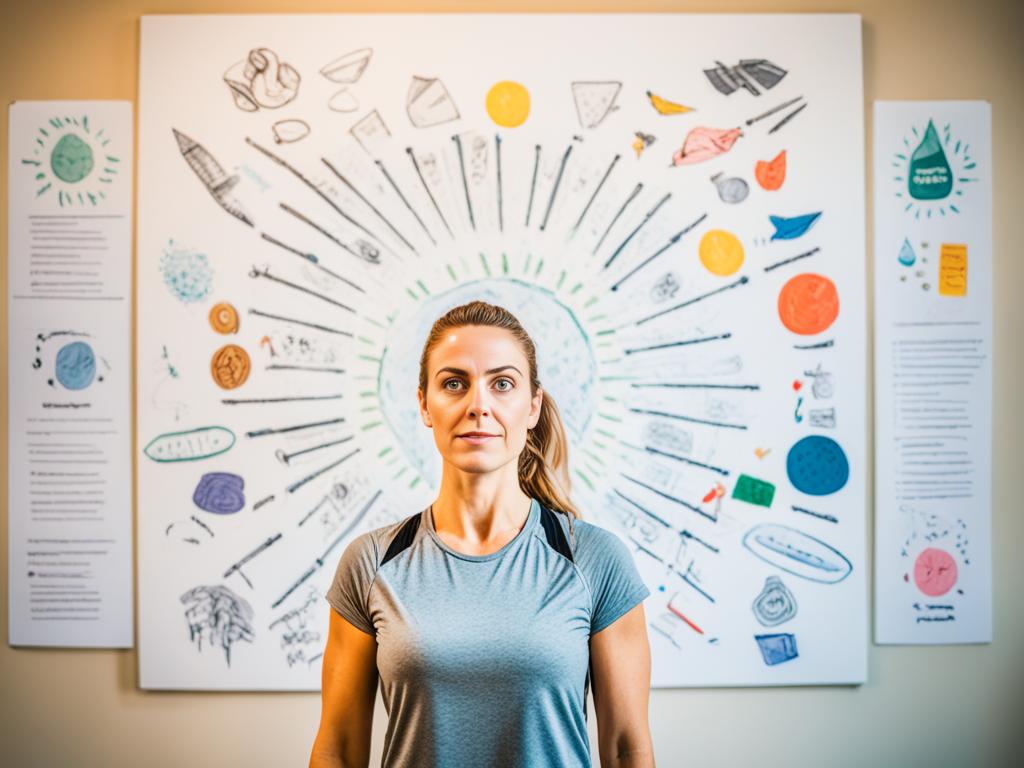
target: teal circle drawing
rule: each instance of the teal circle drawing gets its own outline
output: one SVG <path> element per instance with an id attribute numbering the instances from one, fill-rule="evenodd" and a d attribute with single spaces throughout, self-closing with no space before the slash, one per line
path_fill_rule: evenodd
<path id="1" fill-rule="evenodd" d="M 52 171 L 61 180 L 67 183 L 78 183 L 87 177 L 94 167 L 94 159 L 91 147 L 76 135 L 70 133 L 63 136 L 56 144 L 51 152 L 50 161 Z"/>
<path id="2" fill-rule="evenodd" d="M 55 367 L 56 378 L 63 387 L 70 390 L 79 390 L 88 387 L 93 381 L 96 371 L 96 362 L 94 353 L 90 345 L 81 341 L 76 341 L 65 345 L 57 352 Z"/>
<path id="3" fill-rule="evenodd" d="M 838 443 L 830 438 L 819 435 L 810 435 L 797 442 L 789 451 L 786 465 L 788 477 L 795 488 L 805 494 L 817 496 L 829 495 L 839 490 L 846 484 L 850 473 L 848 461 L 844 451 Z"/>

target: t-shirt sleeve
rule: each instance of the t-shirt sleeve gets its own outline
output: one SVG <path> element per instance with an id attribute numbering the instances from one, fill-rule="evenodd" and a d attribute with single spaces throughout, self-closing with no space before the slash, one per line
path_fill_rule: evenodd
<path id="1" fill-rule="evenodd" d="M 368 634 L 375 635 L 376 631 L 368 611 L 368 594 L 375 575 L 377 559 L 377 545 L 372 533 L 368 531 L 352 539 L 344 550 L 336 568 L 334 578 L 325 596 L 328 603 L 353 625 Z"/>
<path id="2" fill-rule="evenodd" d="M 626 545 L 616 534 L 592 524 L 576 523 L 583 533 L 577 546 L 577 561 L 587 580 L 592 594 L 591 635 L 604 629 L 651 594 L 639 572 L 632 555 Z"/>

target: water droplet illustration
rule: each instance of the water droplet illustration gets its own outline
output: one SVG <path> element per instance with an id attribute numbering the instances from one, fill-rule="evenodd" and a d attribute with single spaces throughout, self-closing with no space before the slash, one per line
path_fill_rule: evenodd
<path id="1" fill-rule="evenodd" d="M 929 120 L 923 139 L 912 155 L 908 176 L 908 190 L 911 197 L 918 200 L 938 200 L 947 197 L 952 189 L 952 173 L 933 122 Z"/>
<path id="2" fill-rule="evenodd" d="M 899 252 L 898 259 L 900 264 L 907 267 L 913 266 L 916 260 L 916 255 L 908 239 L 905 238 Z"/>

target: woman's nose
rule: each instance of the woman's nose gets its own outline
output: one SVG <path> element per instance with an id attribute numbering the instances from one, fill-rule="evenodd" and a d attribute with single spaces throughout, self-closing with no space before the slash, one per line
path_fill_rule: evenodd
<path id="1" fill-rule="evenodd" d="M 470 413 L 474 418 L 485 415 L 489 415 L 490 410 L 487 396 L 486 388 L 478 386 L 473 388 L 471 392 L 470 409 Z"/>

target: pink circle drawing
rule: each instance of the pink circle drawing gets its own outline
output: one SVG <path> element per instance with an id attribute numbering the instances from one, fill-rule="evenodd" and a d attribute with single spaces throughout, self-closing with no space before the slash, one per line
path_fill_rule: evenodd
<path id="1" fill-rule="evenodd" d="M 945 594 L 953 587 L 957 580 L 957 568 L 954 558 L 946 551 L 934 548 L 927 548 L 920 553 L 915 561 L 914 572 L 914 581 L 923 594 L 930 596 L 939 596 Z"/>

